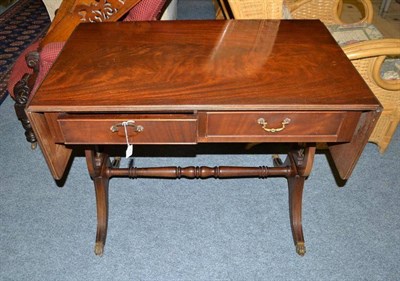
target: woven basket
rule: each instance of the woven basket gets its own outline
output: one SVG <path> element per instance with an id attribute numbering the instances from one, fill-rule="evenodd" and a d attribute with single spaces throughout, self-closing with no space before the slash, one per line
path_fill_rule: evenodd
<path id="1" fill-rule="evenodd" d="M 283 0 L 228 0 L 228 2 L 235 19 L 282 19 L 283 7 Z"/>

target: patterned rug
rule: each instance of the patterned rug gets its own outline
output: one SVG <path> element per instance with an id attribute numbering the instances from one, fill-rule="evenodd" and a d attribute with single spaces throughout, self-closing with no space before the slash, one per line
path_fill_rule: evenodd
<path id="1" fill-rule="evenodd" d="M 23 50 L 43 35 L 49 27 L 50 21 L 46 9 L 41 0 L 20 0 L 0 16 L 0 105 L 7 96 L 8 92 L 6 91 L 8 78 L 12 67 L 15 61 Z"/>

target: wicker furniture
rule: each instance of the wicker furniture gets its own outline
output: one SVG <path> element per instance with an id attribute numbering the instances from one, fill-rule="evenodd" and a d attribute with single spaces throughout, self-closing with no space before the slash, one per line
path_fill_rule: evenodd
<path id="1" fill-rule="evenodd" d="M 279 19 L 283 18 L 283 0 L 251 0 L 253 1 L 245 0 L 228 0 L 227 4 L 228 3 L 234 18 L 237 19 Z M 229 15 L 228 11 L 224 12 Z M 225 4 L 225 9 L 227 7 Z"/>
<path id="2" fill-rule="evenodd" d="M 297 19 L 319 19 L 326 24 L 345 24 L 340 18 L 342 7 L 342 0 L 256 0 L 213 0 L 216 7 L 216 17 L 221 19 L 222 15 L 227 19 L 261 19 L 265 18 L 272 19 L 290 18 Z M 373 15 L 373 8 L 370 0 L 358 0 L 362 5 L 364 9 L 363 13 L 364 17 L 359 22 L 364 22 L 371 23 Z"/>
<path id="3" fill-rule="evenodd" d="M 285 0 L 286 5 L 288 6 L 292 16 L 295 19 L 317 19 L 321 20 L 324 24 L 349 24 L 344 22 L 340 19 L 342 8 L 342 0 L 302 0 L 298 1 L 294 0 Z M 373 7 L 370 0 L 356 0 L 362 5 L 364 9 L 363 13 L 364 17 L 358 22 L 363 22 L 372 23 L 373 13 Z"/>
<path id="4" fill-rule="evenodd" d="M 381 102 L 384 108 L 379 121 L 373 133 L 370 138 L 370 141 L 377 144 L 381 153 L 385 152 L 395 131 L 399 124 L 400 105 L 400 39 L 383 39 L 383 35 L 379 32 L 373 24 L 365 24 L 341 25 L 331 25 L 327 26 L 333 36 L 345 52 L 371 89 Z"/>
<path id="5" fill-rule="evenodd" d="M 385 152 L 398 126 L 400 119 L 400 80 L 384 80 L 381 76 L 381 69 L 386 56 L 395 56 L 400 57 L 400 39 L 382 39 L 380 40 L 373 40 L 356 43 L 343 47 L 344 51 L 370 88 L 383 106 L 383 111 L 371 136 L 369 141 L 377 144 L 381 153 Z"/>

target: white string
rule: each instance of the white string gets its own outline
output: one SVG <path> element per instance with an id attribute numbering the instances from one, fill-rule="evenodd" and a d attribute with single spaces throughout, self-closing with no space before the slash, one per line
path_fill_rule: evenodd
<path id="1" fill-rule="evenodd" d="M 124 129 L 126 140 L 127 145 L 129 145 L 129 140 L 127 130 L 127 125 L 129 125 L 129 121 L 124 121 L 125 122 L 122 122 L 123 127 L 124 125 Z"/>
<path id="2" fill-rule="evenodd" d="M 126 139 L 127 147 L 126 152 L 126 156 L 124 157 L 129 158 L 133 153 L 133 145 L 131 144 L 129 144 L 129 140 L 128 136 L 127 127 L 129 124 L 130 123 L 134 123 L 134 121 L 130 120 L 122 122 L 123 127 L 124 125 L 124 130 Z"/>

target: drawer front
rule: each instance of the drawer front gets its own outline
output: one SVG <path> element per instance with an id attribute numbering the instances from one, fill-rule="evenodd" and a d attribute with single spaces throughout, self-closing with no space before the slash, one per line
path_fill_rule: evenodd
<path id="1" fill-rule="evenodd" d="M 360 112 L 328 111 L 288 112 L 282 111 L 276 112 L 205 112 L 199 114 L 200 130 L 199 141 L 204 142 L 292 142 L 327 142 L 348 141 L 351 139 L 360 116 Z"/>
<path id="2" fill-rule="evenodd" d="M 179 114 L 173 115 L 165 114 L 155 115 L 151 114 L 147 115 L 68 115 L 60 116 L 58 120 L 64 140 L 64 144 L 126 144 L 126 135 L 130 143 L 135 144 L 192 144 L 197 142 L 197 120 L 194 115 Z M 128 122 L 125 127 L 122 122 Z"/>

